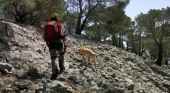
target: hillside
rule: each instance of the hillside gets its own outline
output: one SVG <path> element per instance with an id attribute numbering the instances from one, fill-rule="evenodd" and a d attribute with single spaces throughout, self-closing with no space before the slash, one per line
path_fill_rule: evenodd
<path id="1" fill-rule="evenodd" d="M 68 46 L 67 51 L 65 57 L 66 72 L 61 75 L 55 80 L 50 80 L 51 68 L 51 64 L 49 54 L 44 41 L 43 41 L 41 33 L 41 29 L 30 26 L 24 26 L 10 22 L 0 21 L 0 84 L 0 93 L 170 93 L 170 73 L 168 68 L 164 66 L 160 67 L 155 65 L 153 61 L 148 59 L 143 58 L 134 54 L 104 43 L 91 40 L 85 36 L 73 35 L 68 35 L 66 43 Z M 86 63 L 81 61 L 81 55 L 76 51 L 82 46 L 88 47 L 98 53 L 101 53 L 101 55 L 97 57 L 96 61 L 97 63 L 97 69 L 94 68 L 94 64 Z"/>

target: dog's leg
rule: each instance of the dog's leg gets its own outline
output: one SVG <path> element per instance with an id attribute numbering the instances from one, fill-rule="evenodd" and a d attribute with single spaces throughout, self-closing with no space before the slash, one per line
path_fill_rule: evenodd
<path id="1" fill-rule="evenodd" d="M 84 57 L 83 54 L 81 60 L 82 58 L 82 63 L 84 61 Z"/>
<path id="2" fill-rule="evenodd" d="M 96 68 L 96 61 L 94 56 L 93 61 L 95 65 L 95 70 Z"/>
<path id="3" fill-rule="evenodd" d="M 89 56 L 88 58 L 88 62 L 91 63 L 90 60 Z"/>
<path id="4" fill-rule="evenodd" d="M 85 62 L 85 56 L 83 55 L 82 61 Z"/>
<path id="5" fill-rule="evenodd" d="M 82 56 L 82 62 L 84 62 L 84 56 Z"/>

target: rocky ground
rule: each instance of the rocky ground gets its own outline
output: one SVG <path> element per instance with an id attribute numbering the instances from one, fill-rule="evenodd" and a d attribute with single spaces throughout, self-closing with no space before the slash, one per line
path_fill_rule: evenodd
<path id="1" fill-rule="evenodd" d="M 51 68 L 50 59 L 49 54 L 44 41 L 43 41 L 41 33 L 41 29 L 29 26 L 24 26 L 10 22 L 0 21 L 0 84 L 0 93 L 170 93 L 170 75 L 168 67 L 164 66 L 160 67 L 155 65 L 153 61 L 136 55 L 125 51 L 110 45 L 105 44 L 101 42 L 91 40 L 85 36 L 73 35 L 68 35 L 66 43 L 68 46 L 67 51 L 65 55 L 65 60 L 66 72 L 58 76 L 56 80 L 50 80 Z M 101 53 L 101 55 L 97 57 L 96 61 L 97 63 L 97 68 L 95 68 L 94 63 L 82 62 L 81 59 L 81 55 L 79 55 L 77 51 L 81 46 L 87 47 L 98 53 Z"/>

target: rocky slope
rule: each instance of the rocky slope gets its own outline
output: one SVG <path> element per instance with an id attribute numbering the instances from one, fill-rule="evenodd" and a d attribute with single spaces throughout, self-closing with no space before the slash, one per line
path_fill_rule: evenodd
<path id="1" fill-rule="evenodd" d="M 160 67 L 156 66 L 152 60 L 142 58 L 132 53 L 127 52 L 116 47 L 105 44 L 101 42 L 93 41 L 86 37 L 77 35 L 68 35 L 66 42 L 68 46 L 67 51 L 65 55 L 65 60 L 66 72 L 61 75 L 55 80 L 51 80 L 49 79 L 51 72 L 51 67 L 49 54 L 44 41 L 42 40 L 41 29 L 29 26 L 24 26 L 12 23 L 13 22 L 0 21 L 0 84 L 0 93 L 170 93 L 170 76 L 169 69 L 164 66 Z M 98 53 L 102 54 L 96 58 L 97 64 L 96 70 L 93 63 L 87 63 L 81 61 L 81 55 L 79 55 L 77 51 L 81 46 L 87 47 Z"/>

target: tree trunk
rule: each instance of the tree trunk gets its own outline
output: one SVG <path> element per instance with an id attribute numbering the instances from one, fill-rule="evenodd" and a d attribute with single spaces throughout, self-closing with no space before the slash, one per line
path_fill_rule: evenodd
<path id="1" fill-rule="evenodd" d="M 139 56 L 142 56 L 145 50 L 144 47 L 144 45 L 141 45 L 141 53 L 140 51 Z"/>
<path id="2" fill-rule="evenodd" d="M 81 16 L 80 13 L 77 21 L 77 25 L 75 34 L 76 34 L 80 35 L 81 33 L 81 27 L 80 29 L 81 23 Z"/>
<path id="3" fill-rule="evenodd" d="M 80 27 L 77 27 L 76 30 L 76 34 L 81 35 L 81 32 Z"/>
<path id="4" fill-rule="evenodd" d="M 135 47 L 134 41 L 132 41 L 132 53 L 138 54 L 137 53 Z"/>
<path id="5" fill-rule="evenodd" d="M 121 41 L 121 46 L 124 51 L 125 46 L 124 48 L 124 45 L 123 36 L 122 34 Z"/>
<path id="6" fill-rule="evenodd" d="M 163 56 L 163 49 L 162 44 L 158 44 L 158 57 L 156 61 L 156 64 L 160 66 L 161 66 L 161 64 Z"/>
<path id="7" fill-rule="evenodd" d="M 107 39 L 106 34 L 105 32 L 103 38 L 104 39 L 104 43 L 106 43 L 106 37 Z"/>
<path id="8" fill-rule="evenodd" d="M 121 31 L 119 34 L 119 42 L 118 47 L 121 48 Z"/>
<path id="9" fill-rule="evenodd" d="M 98 34 L 98 38 L 101 42 L 101 37 L 100 30 L 100 26 L 99 28 L 100 22 L 99 25 L 97 25 L 98 32 L 97 30 Z"/>
<path id="10" fill-rule="evenodd" d="M 117 43 L 115 35 L 112 35 L 112 44 L 117 47 Z"/>
<path id="11" fill-rule="evenodd" d="M 139 37 L 139 44 L 138 55 L 140 56 L 142 52 L 142 44 L 141 37 Z M 141 36 L 141 35 L 140 34 L 140 36 Z"/>
<path id="12" fill-rule="evenodd" d="M 129 51 L 129 44 L 128 39 L 126 43 L 127 47 L 126 45 L 126 51 Z"/>
<path id="13" fill-rule="evenodd" d="M 81 14 L 78 19 L 76 30 L 76 34 L 81 35 L 81 33 L 83 29 L 85 26 L 85 25 L 88 15 L 86 17 L 82 23 L 81 25 Z"/>

